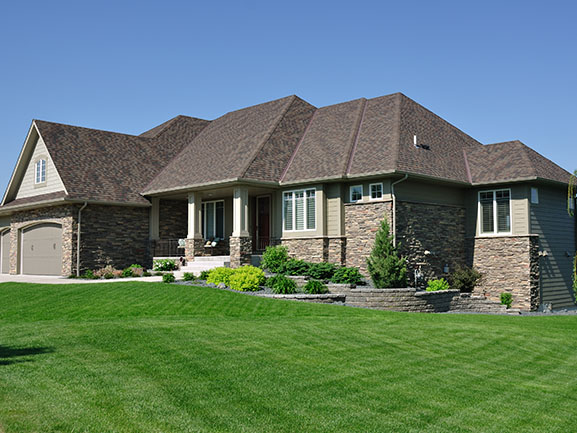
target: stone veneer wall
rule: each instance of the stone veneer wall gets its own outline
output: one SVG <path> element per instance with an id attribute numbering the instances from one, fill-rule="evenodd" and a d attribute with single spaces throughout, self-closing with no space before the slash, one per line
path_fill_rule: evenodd
<path id="1" fill-rule="evenodd" d="M 311 237 L 309 238 L 283 238 L 280 243 L 287 247 L 289 255 L 296 258 L 314 263 L 325 262 L 331 262 L 339 265 L 343 265 L 345 261 L 346 247 L 346 238 L 342 237 Z"/>
<path id="2" fill-rule="evenodd" d="M 145 207 L 111 206 L 89 204 L 82 212 L 81 241 L 81 271 L 100 268 L 109 264 L 120 270 L 133 264 L 140 264 L 149 268 L 152 264 L 149 243 L 149 208 Z"/>
<path id="3" fill-rule="evenodd" d="M 169 200 L 160 200 L 159 205 L 159 239 L 179 239 L 187 237 L 188 223 L 188 205 L 187 201 Z"/>
<path id="4" fill-rule="evenodd" d="M 11 216 L 10 253 L 10 274 L 14 275 L 19 273 L 19 238 L 20 230 L 33 224 L 50 222 L 57 223 L 62 225 L 62 275 L 67 276 L 75 272 L 76 260 L 76 226 L 75 215 L 77 214 L 78 206 L 66 205 L 29 210 L 15 213 Z"/>
<path id="5" fill-rule="evenodd" d="M 513 307 L 526 311 L 538 309 L 540 301 L 539 280 L 538 235 L 522 236 L 479 237 L 470 241 L 469 250 L 470 259 L 473 266 L 483 274 L 483 282 L 475 289 L 475 293 L 481 293 L 491 300 L 498 301 L 502 292 L 510 292 L 513 297 Z"/>
<path id="6" fill-rule="evenodd" d="M 244 265 L 251 265 L 252 247 L 252 237 L 236 237 L 232 236 L 229 238 L 230 252 L 230 266 L 233 268 L 237 268 Z"/>
<path id="7" fill-rule="evenodd" d="M 431 279 L 447 277 L 443 270 L 445 264 L 449 265 L 449 272 L 453 272 L 455 268 L 466 264 L 465 215 L 465 209 L 460 207 L 432 204 L 397 201 L 396 208 L 396 220 L 397 240 L 400 246 L 400 254 L 407 258 L 410 285 L 414 284 L 414 271 L 421 262 L 422 282 Z M 428 251 L 431 253 L 426 255 L 424 251 Z"/>
<path id="8" fill-rule="evenodd" d="M 374 245 L 375 236 L 384 217 L 391 223 L 392 209 L 392 201 L 380 202 L 375 202 L 353 203 L 345 205 L 345 221 L 346 245 L 345 262 L 347 266 L 351 266 L 358 267 L 363 275 L 367 275 L 367 269 L 366 260 L 369 256 Z"/>

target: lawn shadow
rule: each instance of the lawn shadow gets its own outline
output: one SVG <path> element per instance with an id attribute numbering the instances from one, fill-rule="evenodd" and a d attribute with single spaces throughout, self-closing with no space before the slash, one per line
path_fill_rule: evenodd
<path id="1" fill-rule="evenodd" d="M 28 362 L 32 361 L 26 357 L 54 352 L 54 349 L 49 347 L 37 347 L 19 348 L 7 346 L 0 345 L 0 366 L 9 365 L 20 362 Z"/>

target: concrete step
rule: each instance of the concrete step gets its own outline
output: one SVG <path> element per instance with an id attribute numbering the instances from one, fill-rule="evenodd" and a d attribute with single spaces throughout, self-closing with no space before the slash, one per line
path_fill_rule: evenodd
<path id="1" fill-rule="evenodd" d="M 195 257 L 193 262 L 190 263 L 198 263 L 203 262 L 201 263 L 208 262 L 215 262 L 213 261 L 220 262 L 230 262 L 230 256 L 198 256 L 200 257 Z"/>

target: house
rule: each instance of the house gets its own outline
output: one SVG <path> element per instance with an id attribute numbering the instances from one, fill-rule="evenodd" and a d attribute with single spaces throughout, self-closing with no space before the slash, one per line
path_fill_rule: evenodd
<path id="1" fill-rule="evenodd" d="M 248 263 L 268 245 L 283 243 L 294 256 L 314 262 L 325 261 L 357 267 L 366 273 L 366 260 L 382 217 L 388 219 L 403 254 L 408 258 L 410 279 L 441 277 L 461 265 L 473 265 L 486 275 L 478 290 L 495 300 L 504 291 L 512 292 L 515 306 L 528 311 L 546 302 L 556 308 L 573 306 L 571 286 L 572 261 L 576 248 L 576 222 L 566 212 L 566 192 L 570 174 L 519 141 L 483 145 L 401 93 L 370 99 L 359 99 L 318 109 L 295 95 L 234 111 L 210 121 L 180 115 L 138 136 L 82 128 L 37 120 L 33 121 L 0 208 L 1 273 L 70 275 L 110 263 L 120 268 L 135 263 L 150 264 L 153 256 L 183 254 L 189 262 L 208 255 L 229 256 L 232 267 Z M 178 249 L 178 239 L 184 240 L 183 249 Z"/>

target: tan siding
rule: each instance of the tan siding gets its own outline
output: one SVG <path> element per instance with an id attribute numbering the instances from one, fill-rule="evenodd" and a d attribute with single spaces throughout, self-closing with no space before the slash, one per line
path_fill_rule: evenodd
<path id="1" fill-rule="evenodd" d="M 0 217 L 0 230 L 4 227 L 10 227 L 11 221 L 10 217 Z"/>
<path id="2" fill-rule="evenodd" d="M 31 158 L 29 162 L 16 195 L 16 199 L 51 193 L 65 190 L 64 186 L 60 177 L 44 143 L 40 136 L 37 141 Z M 35 185 L 35 162 L 41 158 L 46 159 L 46 182 L 40 185 Z"/>
<path id="3" fill-rule="evenodd" d="M 327 236 L 342 236 L 342 224 L 343 220 L 342 215 L 343 211 L 342 202 L 342 184 L 328 184 L 326 188 L 327 209 L 326 213 L 327 223 Z"/>
<path id="4" fill-rule="evenodd" d="M 539 235 L 539 243 L 540 251 L 547 251 L 547 257 L 540 257 L 542 303 L 553 303 L 553 308 L 574 307 L 572 291 L 572 258 L 575 253 L 575 219 L 568 215 L 566 209 L 566 190 L 563 188 L 539 187 L 539 204 L 530 204 L 531 232 Z"/>
<path id="5" fill-rule="evenodd" d="M 391 200 L 391 183 L 390 179 L 375 179 L 368 181 L 351 181 L 343 184 L 343 189 L 342 193 L 343 195 L 343 199 L 345 203 L 350 203 L 350 189 L 352 186 L 361 185 L 363 186 L 363 198 L 361 202 L 374 202 L 374 200 L 370 200 L 370 184 L 377 183 L 383 183 L 383 198 L 382 200 L 386 201 Z"/>
<path id="6" fill-rule="evenodd" d="M 463 206 L 465 198 L 465 190 L 460 188 L 449 187 L 442 185 L 423 182 L 413 181 L 409 180 L 402 182 L 395 186 L 395 190 L 398 200 L 405 201 L 428 203 Z"/>

